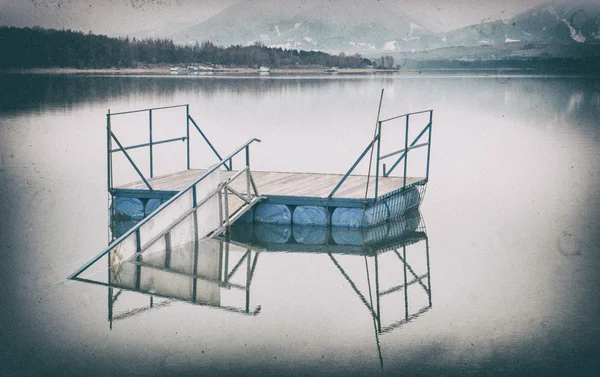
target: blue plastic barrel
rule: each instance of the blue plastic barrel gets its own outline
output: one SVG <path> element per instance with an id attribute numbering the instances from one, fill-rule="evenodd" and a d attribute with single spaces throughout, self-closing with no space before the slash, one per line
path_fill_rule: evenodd
<path id="1" fill-rule="evenodd" d="M 113 202 L 113 206 L 115 213 L 129 219 L 134 220 L 140 220 L 144 218 L 145 208 L 143 202 L 139 199 L 135 198 L 117 197 Z"/>
<path id="2" fill-rule="evenodd" d="M 277 224 L 285 224 L 290 225 L 292 221 L 292 214 L 289 207 L 285 205 L 275 204 L 258 204 L 255 210 L 254 215 L 254 221 L 258 223 Z"/>
<path id="3" fill-rule="evenodd" d="M 293 221 L 294 225 L 299 225 L 304 226 L 308 225 L 325 226 L 329 225 L 329 214 L 328 210 L 324 207 L 320 206 L 298 206 L 294 209 L 293 216 Z"/>

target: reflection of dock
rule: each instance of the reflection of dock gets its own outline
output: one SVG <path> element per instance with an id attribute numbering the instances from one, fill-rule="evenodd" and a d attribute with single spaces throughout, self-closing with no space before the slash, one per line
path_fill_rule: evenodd
<path id="1" fill-rule="evenodd" d="M 423 221 L 417 210 L 394 222 L 369 229 L 330 229 L 323 239 L 321 227 L 298 227 L 287 227 L 273 226 L 261 227 L 259 223 L 232 227 L 231 239 L 206 239 L 175 247 L 158 248 L 137 254 L 124 254 L 116 248 L 93 266 L 96 272 L 73 278 L 76 280 L 108 287 L 108 309 L 110 323 L 149 311 L 169 306 L 172 300 L 248 315 L 259 315 L 262 303 L 251 304 L 251 291 L 264 289 L 251 283 L 259 267 L 259 254 L 275 252 L 276 258 L 286 258 L 289 252 L 311 255 L 325 255 L 335 268 L 341 278 L 346 281 L 372 317 L 377 336 L 392 331 L 417 318 L 431 308 L 431 287 L 428 239 Z M 149 296 L 149 305 L 131 308 L 124 299 L 123 292 L 134 292 Z M 356 258 L 364 259 L 365 272 L 357 274 Z M 354 268 L 346 269 L 349 263 L 354 264 Z M 363 283 L 367 280 L 367 292 Z M 108 271 L 103 271 L 108 264 Z"/>
<path id="2" fill-rule="evenodd" d="M 372 255 L 416 243 L 426 238 L 425 228 L 418 211 L 413 210 L 398 219 L 369 228 L 325 227 L 291 225 L 263 224 L 258 223 L 250 224 L 236 224 L 232 227 L 230 236 L 223 236 L 219 238 L 243 247 L 251 248 L 258 251 L 275 252 L 330 253 L 336 254 Z"/>

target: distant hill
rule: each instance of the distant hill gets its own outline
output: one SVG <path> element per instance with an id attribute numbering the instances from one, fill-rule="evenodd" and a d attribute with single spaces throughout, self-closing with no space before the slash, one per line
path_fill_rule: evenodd
<path id="1" fill-rule="evenodd" d="M 252 1 L 245 0 L 235 4 L 207 20 L 183 31 L 169 35 L 177 43 L 187 44 L 209 40 L 218 45 L 246 45 L 258 42 L 273 47 L 333 52 L 360 53 L 366 56 L 388 53 L 429 51 L 442 48 L 484 46 L 482 51 L 485 55 L 486 47 L 502 45 L 506 43 L 530 42 L 548 45 L 583 44 L 600 44 L 600 0 L 577 5 L 572 2 L 541 5 L 508 20 L 484 22 L 444 33 L 433 33 L 416 20 L 402 12 L 400 8 L 389 4 L 331 1 L 321 4 L 311 0 L 298 0 L 290 2 Z"/>
<path id="2" fill-rule="evenodd" d="M 393 50 L 397 49 L 398 45 L 418 47 L 420 38 L 432 34 L 423 25 L 402 12 L 399 8 L 384 4 L 365 4 L 361 2 L 350 3 L 338 1 L 321 2 L 309 1 L 276 2 L 264 1 L 242 1 L 235 4 L 207 20 L 182 32 L 176 33 L 172 37 L 176 43 L 193 43 L 208 40 L 219 45 L 227 45 L 236 44 L 245 45 L 257 42 L 274 47 L 353 53 L 357 52 Z"/>
<path id="3" fill-rule="evenodd" d="M 600 2 L 594 3 L 576 5 L 572 3 L 547 4 L 539 6 L 518 15 L 504 22 L 500 21 L 484 22 L 478 25 L 473 25 L 446 33 L 440 34 L 444 46 L 463 46 L 490 45 L 522 41 L 552 44 L 600 43 Z M 442 47 L 439 43 L 434 47 Z"/>

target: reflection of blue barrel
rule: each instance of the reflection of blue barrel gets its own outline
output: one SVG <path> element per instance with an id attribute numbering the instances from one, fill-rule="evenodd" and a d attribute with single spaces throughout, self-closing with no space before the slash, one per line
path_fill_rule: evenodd
<path id="1" fill-rule="evenodd" d="M 288 242 L 291 238 L 292 230 L 291 225 L 279 224 L 255 223 L 254 226 L 254 230 L 256 238 L 259 242 L 267 244 L 271 243 L 274 244 L 284 244 Z"/>
<path id="2" fill-rule="evenodd" d="M 388 223 L 384 223 L 371 228 L 365 229 L 342 227 L 332 227 L 332 237 L 335 243 L 339 245 L 345 245 L 358 246 L 379 240 L 387 235 L 388 227 Z"/>
<path id="3" fill-rule="evenodd" d="M 149 199 L 146 204 L 145 209 L 145 216 L 147 216 L 156 210 L 162 203 L 163 202 L 159 199 Z"/>
<path id="4" fill-rule="evenodd" d="M 296 242 L 300 244 L 315 245 L 324 245 L 327 240 L 328 228 L 324 226 L 294 225 L 293 228 L 293 235 Z"/>
<path id="5" fill-rule="evenodd" d="M 315 206 L 298 206 L 294 209 L 293 216 L 293 221 L 294 225 L 312 225 L 327 226 L 329 223 L 329 215 L 328 211 L 325 207 Z"/>
<path id="6" fill-rule="evenodd" d="M 140 221 L 133 220 L 129 220 L 121 221 L 115 220 L 112 224 L 112 235 L 115 239 L 120 237 L 137 224 Z"/>
<path id="7" fill-rule="evenodd" d="M 332 237 L 335 243 L 339 245 L 351 245 L 356 246 L 364 244 L 368 244 L 379 243 L 403 237 L 417 229 L 420 223 L 420 214 L 416 209 L 408 212 L 403 216 L 397 218 L 396 220 L 388 221 L 373 227 L 360 229 L 356 228 L 340 227 L 332 227 Z"/>
<path id="8" fill-rule="evenodd" d="M 133 220 L 140 220 L 144 218 L 144 213 L 145 209 L 142 201 L 136 198 L 118 197 L 113 200 L 113 208 L 116 214 L 120 215 Z"/>
<path id="9" fill-rule="evenodd" d="M 284 205 L 274 204 L 257 204 L 254 215 L 254 219 L 257 223 L 276 224 L 291 224 L 292 220 L 292 215 L 290 210 L 288 206 Z"/>
<path id="10" fill-rule="evenodd" d="M 419 225 L 420 221 L 420 215 L 418 211 L 411 211 L 397 220 L 390 222 L 390 226 L 388 234 L 388 237 L 394 238 L 402 236 L 409 232 L 415 231 Z"/>

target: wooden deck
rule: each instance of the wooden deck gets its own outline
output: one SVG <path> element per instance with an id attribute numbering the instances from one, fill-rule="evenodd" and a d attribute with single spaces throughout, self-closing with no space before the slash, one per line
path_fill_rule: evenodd
<path id="1" fill-rule="evenodd" d="M 260 194 L 267 196 L 285 196 L 315 198 L 326 198 L 342 178 L 342 174 L 306 173 L 274 172 L 252 171 L 252 176 Z M 207 170 L 193 169 L 155 177 L 148 180 L 153 189 L 159 191 L 179 191 L 187 187 L 203 174 Z M 333 198 L 364 199 L 367 180 L 367 176 L 361 175 L 350 175 L 338 190 Z M 379 177 L 378 197 L 403 187 L 403 177 Z M 122 189 L 147 190 L 146 186 L 142 180 L 115 187 L 117 190 Z M 232 187 L 241 192 L 246 192 L 245 185 L 245 178 L 239 177 Z M 368 197 L 373 197 L 375 193 L 375 179 L 370 177 Z M 221 180 L 224 181 L 237 172 L 221 170 Z M 406 181 L 408 185 L 424 179 L 417 177 L 407 177 Z"/>

